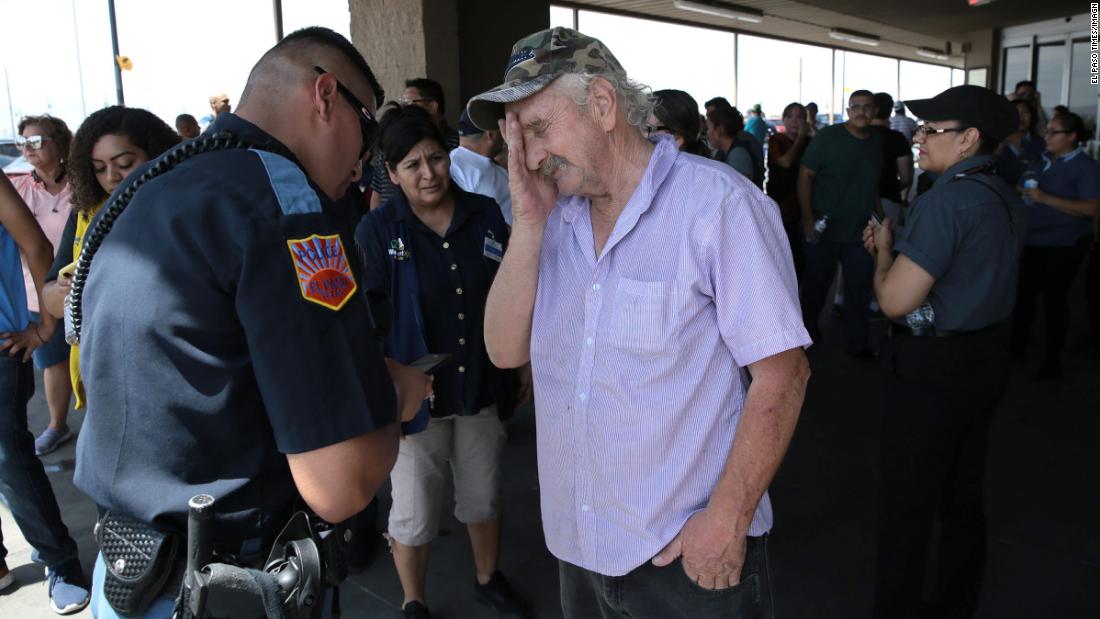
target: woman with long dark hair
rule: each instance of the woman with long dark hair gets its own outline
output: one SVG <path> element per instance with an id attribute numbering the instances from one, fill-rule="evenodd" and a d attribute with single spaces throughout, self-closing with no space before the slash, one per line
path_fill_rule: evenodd
<path id="1" fill-rule="evenodd" d="M 155 115 L 143 109 L 112 106 L 93 113 L 84 121 L 75 134 L 69 156 L 69 170 L 73 209 L 57 247 L 57 254 L 43 290 L 45 310 L 57 318 L 62 318 L 64 302 L 71 284 L 71 275 L 59 276 L 60 270 L 74 262 L 79 253 L 84 234 L 92 220 L 112 192 L 137 168 L 179 143 L 180 139 L 175 131 Z M 68 352 L 68 377 L 76 397 L 76 409 L 84 406 L 84 392 L 79 371 L 79 349 L 74 345 Z"/>

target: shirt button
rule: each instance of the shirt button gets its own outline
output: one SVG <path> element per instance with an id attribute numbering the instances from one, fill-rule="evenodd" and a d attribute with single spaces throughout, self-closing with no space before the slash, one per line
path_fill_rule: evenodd
<path id="1" fill-rule="evenodd" d="M 584 504 L 580 507 L 583 512 L 587 512 L 590 511 L 590 507 L 588 504 Z"/>
<path id="2" fill-rule="evenodd" d="M 458 295 L 462 295 L 463 293 L 463 292 L 462 288 L 457 288 L 456 290 L 456 294 Z"/>
<path id="3" fill-rule="evenodd" d="M 465 338 L 459 338 L 459 344 L 461 345 L 465 345 L 466 341 Z"/>
<path id="4" fill-rule="evenodd" d="M 460 366 L 459 365 L 458 370 L 460 373 L 464 373 L 465 372 L 465 368 L 464 366 Z"/>
<path id="5" fill-rule="evenodd" d="M 444 249 L 448 249 L 449 247 L 449 242 L 445 242 L 441 245 Z"/>
<path id="6" fill-rule="evenodd" d="M 452 271 L 456 271 L 458 269 L 458 265 L 457 264 L 453 264 L 449 267 Z"/>
<path id="7" fill-rule="evenodd" d="M 464 320 L 465 316 L 465 314 L 463 313 L 458 313 L 458 319 L 460 320 Z"/>
<path id="8" fill-rule="evenodd" d="M 587 394 L 585 393 L 581 393 L 579 394 L 579 398 L 581 401 L 585 401 L 587 397 Z"/>
<path id="9" fill-rule="evenodd" d="M 598 291 L 601 289 L 601 285 L 599 283 L 595 283 L 592 288 L 593 288 L 594 291 Z"/>
<path id="10" fill-rule="evenodd" d="M 586 340 L 586 345 L 591 346 L 592 346 L 594 341 L 592 337 L 587 337 Z"/>

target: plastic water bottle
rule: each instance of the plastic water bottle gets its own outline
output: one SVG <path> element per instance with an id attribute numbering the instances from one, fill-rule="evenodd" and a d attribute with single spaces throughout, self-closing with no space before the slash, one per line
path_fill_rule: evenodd
<path id="1" fill-rule="evenodd" d="M 1038 181 L 1036 173 L 1032 171 L 1027 171 L 1022 178 L 1022 187 L 1025 189 L 1038 189 Z M 1022 197 L 1023 202 L 1028 205 L 1034 204 L 1034 200 L 1028 195 L 1024 194 Z"/>

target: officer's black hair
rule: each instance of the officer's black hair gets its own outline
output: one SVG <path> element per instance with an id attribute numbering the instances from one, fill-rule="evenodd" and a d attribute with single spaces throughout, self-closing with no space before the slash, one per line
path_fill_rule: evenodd
<path id="1" fill-rule="evenodd" d="M 1037 90 L 1034 82 L 1030 80 L 1022 80 L 1018 82 L 1017 81 L 1014 91 L 1019 89 L 1022 86 L 1029 86 L 1033 90 Z"/>
<path id="2" fill-rule="evenodd" d="M 704 109 L 710 109 L 714 107 L 725 108 L 733 107 L 726 98 L 719 96 L 720 97 L 715 97 L 707 101 L 704 105 Z"/>
<path id="3" fill-rule="evenodd" d="M 176 116 L 175 123 L 177 127 L 182 123 L 185 122 L 198 124 L 196 118 L 192 115 L 187 113 L 183 113 Z"/>
<path id="4" fill-rule="evenodd" d="M 439 106 L 439 112 L 442 117 L 446 113 L 444 92 L 440 83 L 434 80 L 427 78 L 413 78 L 405 81 L 405 88 L 415 88 L 419 91 L 422 98 L 437 102 Z"/>
<path id="5" fill-rule="evenodd" d="M 414 105 L 409 105 L 388 112 L 380 123 L 380 147 L 384 160 L 390 168 L 395 169 L 398 163 L 403 160 L 416 144 L 426 139 L 433 140 L 446 151 L 446 142 L 440 129 L 426 110 Z"/>
<path id="6" fill-rule="evenodd" d="M 875 118 L 882 120 L 889 119 L 894 107 L 894 100 L 892 96 L 884 92 L 880 92 L 873 95 L 875 106 Z"/>
<path id="7" fill-rule="evenodd" d="M 706 118 L 717 127 L 721 128 L 727 137 L 736 139 L 744 127 L 744 121 L 743 117 L 736 107 L 723 107 L 719 106 L 712 109 L 707 114 Z"/>
<path id="8" fill-rule="evenodd" d="M 700 120 L 698 105 L 692 96 L 681 90 L 666 89 L 653 92 L 656 102 L 653 113 L 663 126 L 683 140 L 683 150 L 691 154 L 704 155 L 706 150 L 699 140 L 700 128 Z"/>
<path id="9" fill-rule="evenodd" d="M 161 119 L 147 110 L 120 106 L 111 106 L 92 113 L 79 127 L 73 139 L 69 157 L 70 186 L 73 206 L 80 211 L 95 207 L 108 197 L 96 178 L 90 155 L 95 145 L 104 135 L 120 135 L 125 137 L 135 146 L 143 151 L 149 161 L 154 159 L 180 142 L 179 135 Z"/>
<path id="10" fill-rule="evenodd" d="M 312 26 L 297 30 L 285 37 L 268 52 L 265 56 L 290 46 L 305 42 L 315 43 L 338 50 L 351 64 L 355 68 L 366 77 L 369 86 L 374 94 L 376 107 L 381 105 L 384 100 L 384 92 L 379 82 L 366 60 L 358 50 L 348 39 L 332 30 L 321 26 Z"/>

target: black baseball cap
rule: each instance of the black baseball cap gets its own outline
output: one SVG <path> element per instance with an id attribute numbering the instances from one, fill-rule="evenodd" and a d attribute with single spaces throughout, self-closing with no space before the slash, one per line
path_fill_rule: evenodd
<path id="1" fill-rule="evenodd" d="M 942 121 L 955 120 L 967 127 L 977 128 L 987 138 L 999 143 L 1018 128 L 1019 117 L 1015 107 L 1004 97 L 986 88 L 973 85 L 963 85 L 948 89 L 929 99 L 909 100 L 904 103 L 916 117 L 926 121 Z"/>
<path id="2" fill-rule="evenodd" d="M 463 109 L 458 122 L 458 132 L 460 136 L 469 136 L 482 134 L 483 130 L 473 123 L 466 109 Z"/>

